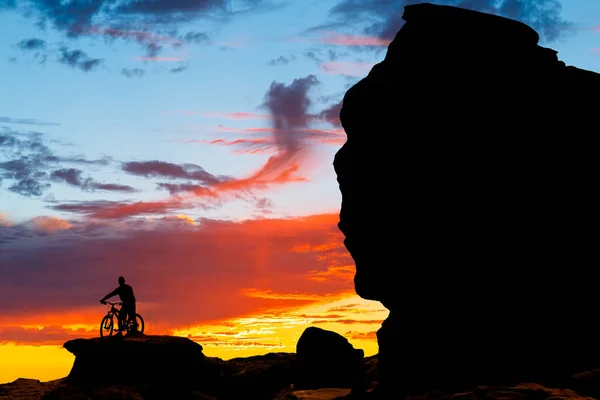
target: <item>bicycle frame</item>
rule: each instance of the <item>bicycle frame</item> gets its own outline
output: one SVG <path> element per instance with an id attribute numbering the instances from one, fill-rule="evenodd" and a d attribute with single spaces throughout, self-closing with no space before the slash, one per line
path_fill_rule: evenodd
<path id="1" fill-rule="evenodd" d="M 114 303 L 108 302 L 106 303 L 111 305 L 111 307 L 107 314 L 109 317 L 113 318 L 113 316 L 116 318 L 118 323 L 120 324 L 121 316 L 120 312 L 121 310 L 120 309 L 115 307 L 115 305 L 123 305 L 120 303 Z M 125 322 L 125 327 L 127 330 L 127 328 L 132 322 L 132 321 L 129 315 L 126 321 Z M 119 325 L 120 329 L 124 328 Z M 135 316 L 133 322 L 135 324 Z"/>
<path id="2" fill-rule="evenodd" d="M 103 318 L 101 323 L 100 332 L 100 337 L 108 336 L 112 336 L 115 319 L 118 326 L 116 332 L 121 332 L 129 334 L 134 333 L 144 333 L 145 323 L 142 316 L 136 313 L 133 315 L 128 314 L 125 321 L 121 321 L 122 313 L 122 309 L 116 306 L 122 306 L 122 302 L 114 303 L 106 301 L 102 304 L 111 305 L 107 313 Z"/>

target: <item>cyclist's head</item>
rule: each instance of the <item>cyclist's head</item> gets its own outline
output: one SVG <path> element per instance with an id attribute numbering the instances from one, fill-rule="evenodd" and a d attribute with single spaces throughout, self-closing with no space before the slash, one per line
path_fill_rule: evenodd
<path id="1" fill-rule="evenodd" d="M 121 285 L 125 283 L 125 278 L 122 276 L 121 275 L 118 279 L 118 283 Z"/>

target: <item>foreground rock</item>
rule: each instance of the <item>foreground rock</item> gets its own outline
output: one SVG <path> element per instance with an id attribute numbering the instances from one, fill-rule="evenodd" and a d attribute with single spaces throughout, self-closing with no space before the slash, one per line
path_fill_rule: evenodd
<path id="1" fill-rule="evenodd" d="M 38 380 L 20 378 L 10 383 L 4 384 L 0 384 L 0 400 L 14 400 L 29 399 L 36 400 L 40 399 L 49 392 L 63 383 L 64 379 L 62 379 L 46 382 L 41 382 Z"/>
<path id="2" fill-rule="evenodd" d="M 208 395 L 205 391 L 209 388 L 200 388 L 187 392 L 182 392 L 174 385 L 169 392 L 149 393 L 147 388 L 121 384 L 103 385 L 70 385 L 65 378 L 49 382 L 41 382 L 30 379 L 20 379 L 8 384 L 0 385 L 0 400 L 146 400 L 150 399 L 171 400 L 238 400 L 242 399 L 263 400 L 371 400 L 375 392 L 369 390 L 361 393 L 347 388 L 321 388 L 310 390 L 299 390 L 290 384 L 293 369 L 295 365 L 295 355 L 291 353 L 271 353 L 261 356 L 223 360 L 217 358 L 205 357 L 205 362 L 221 373 L 221 379 L 212 386 L 217 389 Z M 592 369 L 560 381 L 569 383 L 559 386 L 551 383 L 545 386 L 534 383 L 522 383 L 504 386 L 492 386 L 486 385 L 469 387 L 460 392 L 436 392 L 428 391 L 409 396 L 407 400 L 585 400 L 600 399 L 600 369 Z M 364 359 L 367 380 L 377 380 L 375 368 L 377 361 L 376 355 Z M 385 399 L 403 400 L 403 385 L 396 385 Z"/>
<path id="3" fill-rule="evenodd" d="M 600 199 L 591 182 L 596 181 L 597 136 L 588 129 L 595 124 L 597 101 L 589 96 L 600 89 L 600 75 L 563 64 L 554 50 L 538 46 L 538 33 L 520 22 L 468 10 L 425 3 L 404 7 L 404 25 L 390 45 L 384 60 L 345 94 L 340 118 L 348 139 L 333 161 L 342 197 L 339 227 L 346 237 L 345 243 L 356 263 L 355 288 L 360 297 L 381 301 L 391 312 L 378 333 L 381 389 L 388 383 L 392 392 L 421 393 L 435 388 L 453 390 L 484 384 L 508 385 L 525 381 L 558 384 L 569 375 L 597 367 L 600 359 L 600 328 L 597 323 L 597 282 L 591 265 L 598 262 L 593 230 L 600 216 L 595 210 Z M 385 210 L 385 216 L 373 218 L 373 210 Z M 374 197 L 373 188 L 384 190 Z"/>
<path id="4" fill-rule="evenodd" d="M 75 355 L 75 361 L 68 377 L 56 381 L 44 383 L 34 380 L 20 379 L 10 384 L 0 385 L 0 400 L 5 400 L 2 396 L 10 399 L 77 400 L 172 400 L 236 400 L 246 398 L 258 400 L 272 400 L 279 391 L 290 389 L 294 379 L 296 355 L 292 353 L 270 353 L 265 355 L 227 360 L 204 356 L 202 346 L 189 339 L 180 337 L 139 335 L 132 337 L 116 337 L 72 340 L 65 343 L 64 347 Z"/>
<path id="5" fill-rule="evenodd" d="M 87 339 L 77 339 L 66 342 L 63 347 L 76 356 L 72 369 L 67 377 L 67 382 L 72 385 L 126 385 L 140 387 L 158 391 L 169 390 L 175 387 L 182 391 L 189 391 L 202 384 L 201 380 L 207 373 L 202 346 L 187 338 L 167 336 L 152 336 L 141 335 L 127 338 L 116 337 Z"/>
<path id="6" fill-rule="evenodd" d="M 337 333 L 316 327 L 307 327 L 299 339 L 296 348 L 296 374 L 294 385 L 295 389 L 344 388 L 356 388 L 361 383 L 364 372 L 364 351 L 353 347 L 347 339 Z"/>

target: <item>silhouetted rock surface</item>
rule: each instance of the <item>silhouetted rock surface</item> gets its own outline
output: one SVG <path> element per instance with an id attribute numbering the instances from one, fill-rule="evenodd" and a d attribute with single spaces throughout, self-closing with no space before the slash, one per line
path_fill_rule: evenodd
<path id="1" fill-rule="evenodd" d="M 296 354 L 292 353 L 269 353 L 264 355 L 241 358 L 236 358 L 224 361 L 217 358 L 211 358 L 210 362 L 219 372 L 218 386 L 206 392 L 216 394 L 219 400 L 234 400 L 248 398 L 259 400 L 272 400 L 277 392 L 290 387 L 293 382 Z"/>
<path id="2" fill-rule="evenodd" d="M 66 342 L 63 347 L 75 355 L 75 362 L 66 380 L 71 384 L 80 385 L 89 385 L 101 383 L 105 385 L 119 384 L 139 386 L 148 386 L 158 390 L 162 384 L 184 390 L 189 390 L 200 384 L 200 380 L 206 371 L 203 350 L 201 345 L 187 338 L 167 336 L 141 336 L 120 338 L 115 336 L 108 338 L 77 339 Z"/>
<path id="3" fill-rule="evenodd" d="M 296 351 L 297 370 L 294 385 L 295 389 L 345 388 L 357 387 L 362 381 L 364 370 L 364 350 L 356 349 L 349 343 L 347 339 L 337 333 L 316 327 L 307 327 L 297 342 Z"/>
<path id="4" fill-rule="evenodd" d="M 8 399 L 79 400 L 174 400 L 235 400 L 247 398 L 255 400 L 271 400 L 281 391 L 290 392 L 294 377 L 296 353 L 270 353 L 259 356 L 226 360 L 214 357 L 205 357 L 201 345 L 183 337 L 139 335 L 135 337 L 118 337 L 70 340 L 63 346 L 76 356 L 71 372 L 66 378 L 45 383 L 29 379 L 20 379 L 10 384 L 0 385 L 0 400 L 6 400 L 2 396 L 6 393 Z"/>
<path id="5" fill-rule="evenodd" d="M 7 384 L 0 384 L 0 400 L 146 400 L 150 399 L 171 400 L 237 400 L 244 399 L 261 400 L 353 400 L 369 398 L 368 393 L 362 395 L 347 388 L 327 388 L 299 390 L 288 384 L 292 376 L 288 373 L 295 367 L 295 353 L 270 353 L 265 355 L 227 360 L 211 357 L 205 357 L 204 363 L 219 372 L 220 379 L 213 375 L 215 379 L 212 389 L 205 387 L 183 392 L 174 385 L 169 392 L 151 393 L 148 387 L 131 385 L 99 383 L 95 385 L 85 385 L 71 384 L 65 378 L 47 382 L 30 379 L 20 379 Z M 600 398 L 600 369 L 594 369 L 577 375 L 569 380 L 570 383 L 560 387 L 551 383 L 546 387 L 533 383 L 523 383 L 507 386 L 471 386 L 460 392 L 435 392 L 429 391 L 409 396 L 407 400 L 588 400 Z M 377 356 L 371 356 L 364 359 L 367 380 L 377 379 L 373 369 L 377 363 Z M 395 399 L 402 399 L 402 386 L 398 385 L 388 398 Z"/>
<path id="6" fill-rule="evenodd" d="M 597 140 L 593 129 L 597 103 L 592 96 L 600 89 L 600 75 L 563 64 L 554 50 L 538 46 L 538 34 L 526 25 L 508 19 L 447 6 L 420 4 L 404 7 L 405 24 L 390 45 L 384 60 L 345 94 L 340 118 L 348 140 L 336 155 L 334 165 L 343 199 L 339 227 L 346 237 L 345 244 L 356 262 L 355 288 L 360 297 L 381 301 L 391 312 L 378 333 L 381 392 L 389 382 L 392 392 L 420 393 L 435 388 L 457 388 L 475 384 L 508 384 L 522 380 L 560 384 L 560 379 L 598 366 L 600 328 L 596 322 L 598 284 L 591 266 L 598 263 L 593 227 L 598 224 L 596 180 Z"/>

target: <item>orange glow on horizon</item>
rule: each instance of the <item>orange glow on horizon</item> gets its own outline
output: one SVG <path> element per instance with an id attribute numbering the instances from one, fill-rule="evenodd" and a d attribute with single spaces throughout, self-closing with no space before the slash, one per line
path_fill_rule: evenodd
<path id="1" fill-rule="evenodd" d="M 193 218 L 185 214 L 141 220 L 129 231 L 125 224 L 109 223 L 102 225 L 111 235 L 98 246 L 98 236 L 85 237 L 86 222 L 71 221 L 72 228 L 44 233 L 44 240 L 17 259 L 7 258 L 7 267 L 19 271 L 19 265 L 42 265 L 38 273 L 27 277 L 31 287 L 19 288 L 25 296 L 0 315 L 0 382 L 9 382 L 21 377 L 49 380 L 66 376 L 74 357 L 60 346 L 70 339 L 99 337 L 99 322 L 107 310 L 96 301 L 117 285 L 116 277 L 123 274 L 134 288 L 138 300 L 137 311 L 145 318 L 146 334 L 184 336 L 202 345 L 207 356 L 226 359 L 278 352 L 294 352 L 298 338 L 307 327 L 316 326 L 339 333 L 368 355 L 377 353 L 375 333 L 389 312 L 378 303 L 361 299 L 354 292 L 353 279 L 355 271 L 352 259 L 343 244 L 343 236 L 337 227 L 339 213 L 332 213 L 284 218 L 262 218 L 233 221 Z M 65 275 L 77 283 L 76 294 L 61 289 L 55 290 L 52 281 L 60 283 Z M 73 236 L 73 231 L 82 235 L 67 246 L 57 247 L 52 244 Z M 53 268 L 61 268 L 60 278 L 53 274 Z M 81 304 L 80 293 L 85 293 L 85 301 Z"/>
<path id="2" fill-rule="evenodd" d="M 263 313 L 198 325 L 185 326 L 175 329 L 163 329 L 152 325 L 152 321 L 147 321 L 146 333 L 152 335 L 169 335 L 187 337 L 203 346 L 204 354 L 210 357 L 218 357 L 225 360 L 238 357 L 246 357 L 274 352 L 295 352 L 295 344 L 304 330 L 311 325 L 337 332 L 346 338 L 357 348 L 363 349 L 366 356 L 375 355 L 378 350 L 375 333 L 381 323 L 388 315 L 388 311 L 380 303 L 364 300 L 354 294 L 347 293 L 336 298 L 324 299 L 317 303 L 295 309 L 267 310 Z M 62 316 L 47 317 L 47 324 L 29 325 L 3 325 L 0 329 L 0 338 L 6 337 L 7 332 L 26 332 L 48 338 L 37 342 L 29 343 L 0 340 L 0 383 L 11 382 L 18 378 L 28 378 L 48 381 L 66 376 L 72 367 L 74 356 L 61 346 L 65 341 L 81 337 L 87 338 L 98 337 L 98 323 L 91 323 L 91 314 L 86 314 L 81 317 L 87 323 L 49 326 Z M 286 297 L 285 294 L 249 292 L 253 295 L 262 295 L 274 297 Z M 80 316 L 71 316 L 73 321 L 79 320 Z M 96 312 L 95 319 L 100 319 L 101 313 Z M 302 293 L 298 297 L 303 298 Z"/>

